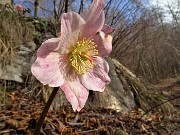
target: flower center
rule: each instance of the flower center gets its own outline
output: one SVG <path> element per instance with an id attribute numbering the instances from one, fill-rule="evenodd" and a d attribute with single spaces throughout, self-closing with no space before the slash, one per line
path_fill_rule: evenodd
<path id="1" fill-rule="evenodd" d="M 91 40 L 89 40 L 83 39 L 82 41 L 78 41 L 73 50 L 70 52 L 69 57 L 70 61 L 72 66 L 78 74 L 83 74 L 90 71 L 90 69 L 92 69 L 94 67 L 95 63 L 93 61 L 94 56 L 97 56 L 98 54 L 98 49 L 97 51 L 95 43 Z"/>

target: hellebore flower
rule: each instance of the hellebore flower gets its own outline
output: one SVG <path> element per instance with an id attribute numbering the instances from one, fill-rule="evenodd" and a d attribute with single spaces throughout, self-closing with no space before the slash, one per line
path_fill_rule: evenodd
<path id="1" fill-rule="evenodd" d="M 104 24 L 104 13 L 103 9 L 105 1 L 103 0 L 94 0 L 91 6 L 85 11 L 80 15 L 74 12 L 63 13 L 61 21 L 61 36 L 57 38 L 54 38 L 44 41 L 40 47 L 37 52 L 37 57 L 36 61 L 32 64 L 31 70 L 33 74 L 39 81 L 45 85 L 48 85 L 52 87 L 60 87 L 64 92 L 68 101 L 70 102 L 72 106 L 74 111 L 80 111 L 84 106 L 89 94 L 89 90 L 104 92 L 105 85 L 109 83 L 110 79 L 108 75 L 109 69 L 109 64 L 103 59 L 112 51 L 112 36 L 110 35 L 114 30 L 109 26 Z"/>
<path id="2" fill-rule="evenodd" d="M 24 10 L 22 5 L 20 4 L 16 4 L 16 7 L 19 12 L 22 12 Z"/>

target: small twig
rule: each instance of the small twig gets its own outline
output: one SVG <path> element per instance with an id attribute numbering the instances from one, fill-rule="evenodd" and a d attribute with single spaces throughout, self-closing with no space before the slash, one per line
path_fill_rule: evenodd
<path id="1" fill-rule="evenodd" d="M 1 118 L 0 116 L 0 120 L 6 120 L 7 118 L 11 118 L 11 116 L 2 116 Z"/>
<path id="2" fill-rule="evenodd" d="M 108 118 L 113 118 L 117 116 L 113 115 L 104 115 L 106 114 L 102 115 L 104 114 L 95 113 L 92 113 L 88 114 L 81 114 L 81 117 L 88 117 L 86 116 L 91 117 L 95 117 Z"/>
<path id="3" fill-rule="evenodd" d="M 176 99 L 180 98 L 180 95 L 179 95 L 175 97 L 165 101 L 159 104 L 158 104 L 155 106 L 146 111 L 141 117 L 137 120 L 136 121 L 131 127 L 129 131 L 129 135 L 130 134 L 133 128 L 138 122 L 140 120 L 147 114 L 154 109 L 166 103 Z"/>
<path id="4" fill-rule="evenodd" d="M 57 125 L 57 128 L 66 129 L 66 127 L 60 120 L 56 119 L 54 120 L 58 122 L 57 123 L 60 125 L 54 124 Z"/>
<path id="5" fill-rule="evenodd" d="M 6 129 L 8 130 L 0 131 L 0 134 L 12 133 L 13 131 L 16 135 L 17 134 L 16 131 L 17 130 L 11 129 Z"/>
<path id="6" fill-rule="evenodd" d="M 57 128 L 57 125 L 52 122 L 49 118 L 46 118 L 46 121 L 50 123 L 49 124 L 52 126 L 50 127 L 54 129 Z"/>
<path id="7" fill-rule="evenodd" d="M 53 128 L 55 129 L 55 128 L 59 128 L 60 127 L 60 124 L 62 124 L 62 123 L 60 123 L 60 121 L 58 119 L 53 119 L 56 120 L 58 122 L 58 124 L 53 123 L 52 120 L 50 120 L 49 118 L 46 119 L 48 123 L 49 122 L 51 124 L 51 126 L 53 126 Z M 63 128 L 67 128 L 65 126 Z M 59 124 L 59 125 L 58 125 Z M 62 127 L 61 127 L 62 128 Z"/>
<path id="8" fill-rule="evenodd" d="M 71 126 L 82 126 L 86 124 L 84 123 L 72 122 L 67 122 L 65 123 Z"/>
<path id="9" fill-rule="evenodd" d="M 39 94 L 36 94 L 35 98 L 37 98 L 40 94 L 42 92 L 42 88 L 38 93 Z"/>
<path id="10" fill-rule="evenodd" d="M 66 118 L 65 122 L 66 120 L 66 124 L 70 125 L 71 126 L 80 126 L 85 125 L 85 123 L 79 122 L 77 122 L 79 118 L 79 113 L 77 113 L 74 119 L 74 120 L 68 122 Z"/>
<path id="11" fill-rule="evenodd" d="M 102 129 L 104 129 L 104 127 L 99 127 L 101 128 L 90 130 L 77 132 L 72 134 L 72 135 L 81 134 L 86 134 L 92 132 L 96 132 Z"/>

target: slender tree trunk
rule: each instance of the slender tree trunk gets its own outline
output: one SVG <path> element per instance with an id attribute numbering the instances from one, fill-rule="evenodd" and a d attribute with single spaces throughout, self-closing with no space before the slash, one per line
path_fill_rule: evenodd
<path id="1" fill-rule="evenodd" d="M 58 17 L 59 19 L 63 11 L 64 5 L 65 5 L 63 1 L 59 1 L 58 10 Z"/>
<path id="2" fill-rule="evenodd" d="M 57 19 L 58 17 L 57 11 L 56 8 L 56 0 L 53 0 L 54 8 L 54 18 Z"/>
<path id="3" fill-rule="evenodd" d="M 38 13 L 39 5 L 39 0 L 35 0 L 34 5 L 34 10 L 35 8 L 34 13 L 34 17 L 38 17 Z"/>
<path id="4" fill-rule="evenodd" d="M 69 12 L 68 11 L 68 1 L 70 0 L 65 0 L 65 13 Z"/>
<path id="5" fill-rule="evenodd" d="M 80 14 L 82 10 L 83 12 L 83 5 L 84 1 L 82 0 L 81 0 L 79 10 L 79 14 Z"/>

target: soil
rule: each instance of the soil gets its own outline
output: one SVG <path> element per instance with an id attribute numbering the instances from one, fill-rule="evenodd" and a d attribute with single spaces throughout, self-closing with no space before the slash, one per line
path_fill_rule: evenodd
<path id="1" fill-rule="evenodd" d="M 171 102 L 175 109 L 171 111 L 168 115 L 161 112 L 159 108 L 155 108 L 145 115 L 146 112 L 139 108 L 134 108 L 131 112 L 127 113 L 123 113 L 108 109 L 99 108 L 91 110 L 84 108 L 79 112 L 74 112 L 70 106 L 63 106 L 60 110 L 56 111 L 49 110 L 48 114 L 41 130 L 41 135 L 57 135 L 61 134 L 74 135 L 127 135 L 180 135 L 180 98 L 175 99 L 176 97 L 180 96 L 180 80 L 177 78 L 169 78 L 164 80 L 163 80 L 158 84 L 151 86 L 151 87 L 155 92 L 162 93 L 170 99 L 174 98 Z M 6 102 L 0 106 L 0 135 L 17 135 L 15 134 L 24 135 L 31 135 L 35 127 L 39 116 L 43 108 L 43 103 L 34 97 L 30 97 L 30 96 L 20 91 L 6 93 Z"/>

